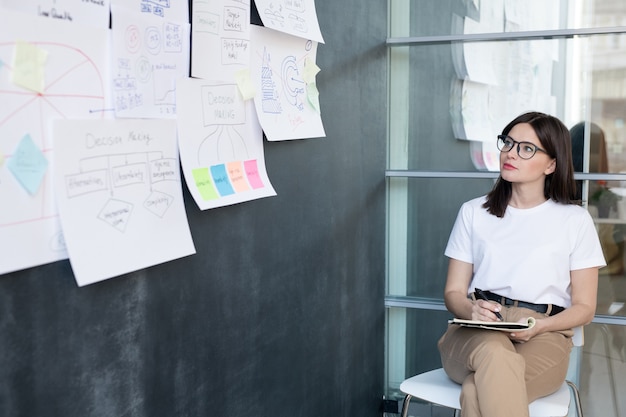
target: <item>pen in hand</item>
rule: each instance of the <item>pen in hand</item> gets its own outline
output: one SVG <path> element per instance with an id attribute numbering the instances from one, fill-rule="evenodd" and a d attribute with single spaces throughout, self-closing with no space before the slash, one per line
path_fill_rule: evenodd
<path id="1" fill-rule="evenodd" d="M 475 288 L 475 295 L 476 297 L 486 301 L 490 301 L 482 290 L 478 288 Z M 502 316 L 498 311 L 494 312 L 496 316 L 499 320 L 503 321 L 503 317 Z"/>

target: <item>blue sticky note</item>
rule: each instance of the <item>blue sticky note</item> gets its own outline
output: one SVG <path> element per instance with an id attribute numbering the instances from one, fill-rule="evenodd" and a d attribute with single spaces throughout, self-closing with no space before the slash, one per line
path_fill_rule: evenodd
<path id="1" fill-rule="evenodd" d="M 14 154 L 8 159 L 7 166 L 19 183 L 33 196 L 38 191 L 45 174 L 48 166 L 48 162 L 42 152 L 35 144 L 28 133 L 21 140 Z"/>
<path id="2" fill-rule="evenodd" d="M 224 163 L 219 165 L 211 166 L 210 168 L 212 177 L 216 187 L 220 195 L 223 196 L 234 194 L 234 190 L 231 184 Z"/>

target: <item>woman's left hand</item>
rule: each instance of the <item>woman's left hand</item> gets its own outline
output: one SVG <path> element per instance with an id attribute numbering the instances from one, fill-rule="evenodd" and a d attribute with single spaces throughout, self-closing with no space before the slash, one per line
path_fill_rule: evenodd
<path id="1" fill-rule="evenodd" d="M 509 333 L 509 338 L 514 342 L 518 343 L 522 343 L 526 342 L 536 335 L 537 331 L 535 330 L 536 325 L 527 330 L 518 331 Z M 528 319 L 527 318 L 517 321 L 520 323 L 527 323 Z"/>

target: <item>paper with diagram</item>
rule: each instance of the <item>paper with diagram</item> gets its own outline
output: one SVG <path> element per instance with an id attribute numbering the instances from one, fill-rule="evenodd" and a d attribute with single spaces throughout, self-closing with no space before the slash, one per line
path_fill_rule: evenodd
<path id="1" fill-rule="evenodd" d="M 159 118 L 172 119 L 176 117 L 175 87 L 177 78 L 189 75 L 189 23 L 170 21 L 156 16 L 133 12 L 121 7 L 112 7 L 112 29 L 113 35 L 112 78 L 115 115 L 119 118 Z"/>
<path id="2" fill-rule="evenodd" d="M 252 100 L 243 100 L 235 83 L 187 78 L 178 81 L 177 98 L 179 112 L 178 121 L 178 135 L 182 166 L 187 185 L 199 208 L 203 210 L 276 195 L 267 175 L 264 157 L 262 132 L 256 117 Z"/>
<path id="3" fill-rule="evenodd" d="M 0 274 L 35 266 L 68 258 L 55 204 L 51 174 L 54 151 L 50 121 L 56 119 L 83 118 L 102 119 L 113 113 L 106 111 L 110 106 L 108 80 L 108 68 L 109 34 L 107 29 L 99 29 L 3 10 L 0 14 L 0 116 L 0 159 L 5 161 L 0 168 Z"/>
<path id="4" fill-rule="evenodd" d="M 170 20 L 184 22 L 189 22 L 189 5 L 188 0 L 111 0 L 111 4 L 114 6 L 124 7 L 130 10 L 156 16 Z"/>
<path id="5" fill-rule="evenodd" d="M 198 78 L 232 81 L 236 72 L 248 67 L 250 52 L 250 0 L 222 0 L 216 1 L 194 0 L 192 8 L 191 76 Z"/>
<path id="6" fill-rule="evenodd" d="M 183 199 L 176 136 L 176 121 L 163 119 L 155 120 L 121 119 L 103 121 L 81 120 L 59 120 L 54 124 L 55 164 L 53 175 L 58 205 L 72 268 L 78 285 L 82 286 L 193 254 L 195 250 L 191 237 Z"/>
<path id="7" fill-rule="evenodd" d="M 324 41 L 319 26 L 314 0 L 256 0 L 254 1 L 264 26 L 269 28 L 295 36 L 316 41 L 324 44 Z"/>
<path id="8" fill-rule="evenodd" d="M 318 91 L 316 87 L 315 76 L 319 70 L 316 64 L 317 43 L 312 41 L 288 35 L 263 27 L 251 26 L 252 52 L 250 68 L 250 76 L 255 89 L 254 102 L 260 123 L 269 141 L 324 137 L 325 133 L 321 117 Z"/>
<path id="9" fill-rule="evenodd" d="M 109 0 L 88 1 L 64 0 L 0 0 L 0 6 L 10 10 L 25 13 L 31 16 L 37 16 L 57 21 L 62 21 L 100 28 L 109 29 L 109 20 L 110 4 Z"/>

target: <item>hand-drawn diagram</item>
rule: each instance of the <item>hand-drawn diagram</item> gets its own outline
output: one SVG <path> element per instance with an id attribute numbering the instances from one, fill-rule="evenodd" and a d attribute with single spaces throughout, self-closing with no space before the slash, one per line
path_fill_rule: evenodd
<path id="1" fill-rule="evenodd" d="M 140 12 L 147 15 L 151 15 L 167 19 L 172 21 L 185 22 L 189 22 L 189 4 L 187 0 L 111 0 L 111 4 L 115 7 L 124 7 L 134 12 Z"/>
<path id="2" fill-rule="evenodd" d="M 260 123 L 268 140 L 286 140 L 326 136 L 318 109 L 310 102 L 314 84 L 305 83 L 306 63 L 315 63 L 317 43 L 312 41 L 293 37 L 287 37 L 273 30 L 263 27 L 253 26 L 251 30 L 253 50 L 250 73 L 259 94 L 253 97 Z"/>
<path id="3" fill-rule="evenodd" d="M 71 262 L 77 282 L 80 286 L 195 253 L 187 222 L 182 195 L 179 161 L 176 145 L 176 121 L 163 119 L 153 120 L 120 119 L 101 121 L 58 121 L 55 125 L 56 160 L 58 164 L 54 174 L 55 189 Z M 95 235 L 99 239 L 89 239 Z"/>
<path id="4" fill-rule="evenodd" d="M 65 241 L 59 222 L 50 174 L 54 166 L 54 148 L 50 122 L 55 119 L 83 118 L 102 119 L 110 115 L 107 91 L 106 52 L 108 48 L 108 35 L 105 29 L 90 29 L 85 27 L 4 11 L 0 16 L 0 63 L 0 151 L 6 162 L 0 169 L 0 200 L 3 204 L 0 212 L 0 274 L 68 258 Z M 27 42 L 47 52 L 44 75 L 44 89 L 42 94 L 11 84 L 11 73 L 20 69 L 14 68 L 12 58 L 18 41 Z M 18 149 L 18 144 L 27 135 L 49 163 L 37 192 L 30 195 L 9 170 L 9 163 Z"/>
<path id="5" fill-rule="evenodd" d="M 262 132 L 258 124 L 251 101 L 243 101 L 235 84 L 197 79 L 182 79 L 178 81 L 177 102 L 179 110 L 178 129 L 179 145 L 185 178 L 189 189 L 199 207 L 203 210 L 269 196 L 276 195 L 266 174 L 263 152 Z"/>
<path id="6" fill-rule="evenodd" d="M 191 56 L 193 77 L 215 80 L 233 80 L 234 72 L 248 66 L 250 54 L 249 39 L 250 4 L 249 0 L 225 0 L 219 1 L 195 0 L 193 4 L 192 19 L 192 51 Z"/>
<path id="7" fill-rule="evenodd" d="M 187 75 L 189 70 L 188 56 L 189 56 L 188 24 L 183 25 L 152 16 L 145 16 L 130 12 L 124 8 L 112 8 L 114 15 L 113 22 L 115 71 L 113 83 L 116 117 L 176 118 L 175 87 L 175 80 L 179 77 Z"/>
<path id="8" fill-rule="evenodd" d="M 208 166 L 213 163 L 248 158 L 249 156 L 246 143 L 240 131 L 246 122 L 246 114 L 245 103 L 236 97 L 237 90 L 233 84 L 217 85 L 207 85 L 201 86 L 202 108 L 202 121 L 204 127 L 212 127 L 210 133 L 202 140 L 198 154 L 198 164 L 202 166 Z"/>
<path id="9" fill-rule="evenodd" d="M 76 23 L 104 29 L 108 29 L 109 25 L 109 15 L 110 5 L 109 0 L 86 1 L 64 0 L 1 0 L 0 3 L 2 8 L 29 14 L 31 16 L 37 16 L 57 21 L 61 20 L 67 22 Z"/>
<path id="10" fill-rule="evenodd" d="M 180 179 L 177 158 L 164 158 L 161 151 L 131 154 L 107 155 L 86 158 L 79 161 L 80 173 L 66 173 L 65 180 L 66 195 L 69 200 L 93 193 L 101 193 L 107 198 L 96 216 L 120 232 L 125 232 L 135 205 L 134 201 L 139 197 L 143 200 L 143 208 L 150 213 L 162 218 L 173 201 L 173 196 L 158 190 L 158 183 L 165 181 L 174 181 L 180 184 Z M 130 195 L 127 199 L 121 199 L 124 194 Z M 90 144 L 90 137 L 85 140 Z"/>
<path id="11" fill-rule="evenodd" d="M 161 17 L 166 17 L 172 20 L 188 21 L 188 18 L 183 18 L 188 15 L 188 4 L 186 1 L 164 0 L 140 0 L 140 10 L 144 13 L 149 13 Z M 173 3 L 176 3 L 176 7 L 173 7 Z M 175 9 L 179 8 L 179 10 Z"/>
<path id="12" fill-rule="evenodd" d="M 303 38 L 312 40 L 323 43 L 324 41 L 319 28 L 314 0 L 254 0 L 262 21 L 265 27 L 269 28 Z"/>

